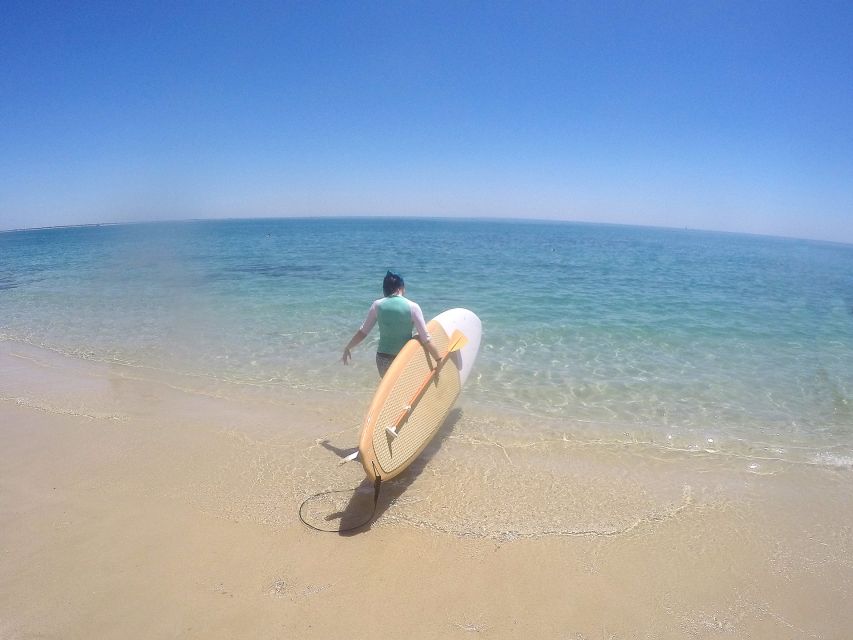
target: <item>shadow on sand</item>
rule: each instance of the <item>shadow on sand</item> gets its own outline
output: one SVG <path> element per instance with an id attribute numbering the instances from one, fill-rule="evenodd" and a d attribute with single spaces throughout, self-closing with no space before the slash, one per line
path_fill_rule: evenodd
<path id="1" fill-rule="evenodd" d="M 374 486 L 366 477 L 355 490 L 349 502 L 343 510 L 326 516 L 325 520 L 330 523 L 337 521 L 340 536 L 352 536 L 368 531 L 376 520 L 401 496 L 420 474 L 432 458 L 440 449 L 445 439 L 463 415 L 461 409 L 453 409 L 443 423 L 436 434 L 424 450 L 402 474 L 387 482 L 382 483 L 379 498 L 373 518 L 364 523 L 373 509 Z M 341 457 L 353 451 L 340 449 L 328 443 L 321 444 Z"/>

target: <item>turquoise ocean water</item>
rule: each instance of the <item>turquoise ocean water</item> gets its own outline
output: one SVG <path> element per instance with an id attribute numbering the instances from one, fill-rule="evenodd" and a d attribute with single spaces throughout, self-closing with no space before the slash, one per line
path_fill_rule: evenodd
<path id="1" fill-rule="evenodd" d="M 626 438 L 665 443 L 674 439 L 688 447 L 748 447 L 780 458 L 845 467 L 853 466 L 853 245 L 692 231 L 567 223 L 390 219 L 282 219 L 139 224 L 33 230 L 0 234 L 0 339 L 45 347 L 76 357 L 232 384 L 282 388 L 342 389 L 369 394 L 377 380 L 372 358 L 376 335 L 357 351 L 354 367 L 342 367 L 339 354 L 377 296 L 386 267 L 403 273 L 409 297 L 420 303 L 428 318 L 450 307 L 465 306 L 482 317 L 484 333 L 480 356 L 464 400 L 481 410 L 526 417 L 530 430 L 540 425 L 603 438 Z"/>

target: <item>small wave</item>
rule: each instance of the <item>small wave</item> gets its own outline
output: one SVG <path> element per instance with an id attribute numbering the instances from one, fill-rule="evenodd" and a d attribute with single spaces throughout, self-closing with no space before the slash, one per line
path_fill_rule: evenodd
<path id="1" fill-rule="evenodd" d="M 84 410 L 77 410 L 69 408 L 57 407 L 45 402 L 23 397 L 14 397 L 0 396 L 0 402 L 4 402 L 13 403 L 21 407 L 35 410 L 52 415 L 61 415 L 85 418 L 91 420 L 104 420 L 118 422 L 127 422 L 128 418 L 122 415 L 113 413 L 109 414 L 104 413 L 88 412 Z"/>
<path id="2" fill-rule="evenodd" d="M 820 453 L 814 457 L 814 463 L 817 464 L 834 468 L 853 470 L 853 455 L 847 455 L 828 453 Z"/>

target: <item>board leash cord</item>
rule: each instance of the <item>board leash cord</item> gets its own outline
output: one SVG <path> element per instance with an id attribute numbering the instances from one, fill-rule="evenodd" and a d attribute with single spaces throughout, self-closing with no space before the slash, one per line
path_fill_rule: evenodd
<path id="1" fill-rule="evenodd" d="M 303 514 L 304 507 L 311 501 L 317 498 L 328 495 L 344 493 L 348 493 L 352 491 L 348 489 L 342 490 L 331 490 L 317 493 L 305 499 L 301 504 L 299 508 L 299 515 L 301 522 L 311 529 L 319 532 L 342 533 L 357 530 L 364 527 L 372 522 L 375 516 L 377 510 L 382 480 L 381 476 L 376 471 L 375 464 L 373 464 L 375 476 L 373 506 L 370 514 L 367 519 L 358 524 L 344 528 L 332 529 L 328 529 L 316 526 L 307 521 Z"/>

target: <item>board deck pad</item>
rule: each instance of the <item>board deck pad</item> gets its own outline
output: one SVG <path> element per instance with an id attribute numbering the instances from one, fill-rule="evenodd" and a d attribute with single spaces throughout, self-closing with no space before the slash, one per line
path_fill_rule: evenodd
<path id="1" fill-rule="evenodd" d="M 435 364 L 416 338 L 408 342 L 397 356 L 381 382 L 367 413 L 360 442 L 361 460 L 369 477 L 374 478 L 373 463 L 377 466 L 375 471 L 387 480 L 402 472 L 426 446 L 444 422 L 461 391 L 460 377 L 453 355 L 431 382 L 415 405 L 408 419 L 399 427 L 396 438 L 392 438 L 386 431 L 386 427 L 393 427 L 419 390 Z M 439 353 L 447 353 L 449 339 L 442 325 L 433 319 L 426 327 Z"/>

